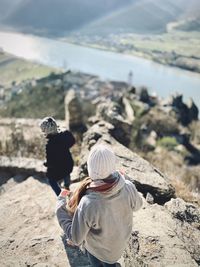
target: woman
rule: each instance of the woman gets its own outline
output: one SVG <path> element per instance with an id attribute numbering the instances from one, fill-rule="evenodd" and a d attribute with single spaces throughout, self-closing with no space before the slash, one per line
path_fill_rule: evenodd
<path id="1" fill-rule="evenodd" d="M 50 185 L 57 196 L 60 194 L 61 190 L 59 183 L 59 181 L 64 180 L 64 184 L 65 188 L 69 188 L 70 182 L 70 174 L 72 171 L 74 163 L 70 152 L 70 148 L 75 144 L 75 139 L 71 132 L 67 130 L 63 131 L 62 132 L 58 130 L 58 126 L 54 118 L 50 117 L 46 117 L 40 122 L 40 127 L 45 136 L 47 140 L 46 147 L 46 161 L 43 165 L 47 167 L 47 172 L 46 174 Z"/>
<path id="2" fill-rule="evenodd" d="M 97 267 L 103 266 L 106 267 L 112 267 L 117 266 L 117 261 L 121 256 L 126 246 L 132 231 L 132 223 L 133 211 L 137 211 L 142 205 L 142 199 L 134 186 L 130 181 L 126 180 L 120 172 L 116 171 L 115 164 L 116 158 L 112 150 L 106 146 L 102 145 L 95 145 L 90 152 L 87 163 L 89 178 L 85 179 L 75 192 L 66 207 L 66 197 L 67 191 L 63 191 L 58 198 L 57 209 L 56 213 L 59 223 L 69 240 L 78 246 L 82 244 L 85 248 L 92 266 Z"/>

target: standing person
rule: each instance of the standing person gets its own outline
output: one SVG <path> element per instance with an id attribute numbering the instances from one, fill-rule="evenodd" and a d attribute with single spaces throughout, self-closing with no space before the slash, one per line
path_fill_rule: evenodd
<path id="1" fill-rule="evenodd" d="M 70 131 L 64 130 L 66 131 L 61 132 L 58 130 L 58 126 L 55 120 L 51 117 L 46 117 L 40 122 L 40 127 L 42 131 L 45 135 L 47 139 L 46 148 L 46 161 L 44 164 L 47 168 L 47 176 L 50 185 L 56 194 L 59 195 L 61 191 L 58 181 L 64 180 L 64 187 L 69 190 L 70 180 L 70 174 L 73 168 L 73 160 L 69 149 L 74 145 L 75 139 Z"/>
<path id="2" fill-rule="evenodd" d="M 115 165 L 115 155 L 111 149 L 103 145 L 95 145 L 90 152 L 87 162 L 89 177 L 83 181 L 73 194 L 66 207 L 66 196 L 68 192 L 63 190 L 58 198 L 56 213 L 60 225 L 64 231 L 70 244 L 74 244 L 78 246 L 82 244 L 85 248 L 89 259 L 92 266 L 97 267 L 113 267 L 118 266 L 116 262 L 121 256 L 126 246 L 132 231 L 132 225 L 133 211 L 137 211 L 142 205 L 142 199 L 135 187 L 133 183 L 125 179 L 124 175 L 117 171 Z"/>

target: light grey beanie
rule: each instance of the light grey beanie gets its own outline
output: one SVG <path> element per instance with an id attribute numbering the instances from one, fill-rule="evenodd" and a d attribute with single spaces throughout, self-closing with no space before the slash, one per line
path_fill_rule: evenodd
<path id="1" fill-rule="evenodd" d="M 90 178 L 93 180 L 101 179 L 105 179 L 106 178 L 116 170 L 115 168 L 116 158 L 114 152 L 108 147 L 104 145 L 94 145 L 89 154 L 87 162 L 88 173 Z"/>
<path id="2" fill-rule="evenodd" d="M 40 126 L 41 130 L 47 135 L 50 134 L 54 134 L 58 132 L 58 126 L 54 118 L 50 117 L 45 117 L 41 122 L 39 126 Z"/>

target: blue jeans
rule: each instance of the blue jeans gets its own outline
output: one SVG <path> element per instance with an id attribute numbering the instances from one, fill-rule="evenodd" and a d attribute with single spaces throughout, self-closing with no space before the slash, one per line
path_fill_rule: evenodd
<path id="1" fill-rule="evenodd" d="M 61 190 L 59 182 L 52 178 L 48 178 L 49 183 L 51 187 L 57 196 L 60 194 Z M 65 188 L 69 188 L 70 182 L 70 175 L 67 175 L 67 176 L 63 178 L 64 182 L 64 186 Z"/>
<path id="2" fill-rule="evenodd" d="M 89 259 L 90 263 L 92 267 L 117 267 L 116 263 L 112 264 L 109 264 L 101 261 L 87 251 L 87 255 Z"/>

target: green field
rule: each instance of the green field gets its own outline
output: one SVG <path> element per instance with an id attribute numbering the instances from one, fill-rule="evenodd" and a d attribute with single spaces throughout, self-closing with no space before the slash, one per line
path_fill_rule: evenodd
<path id="1" fill-rule="evenodd" d="M 147 35 L 145 36 L 130 34 L 119 39 L 119 43 L 126 44 L 131 44 L 137 49 L 152 52 L 165 52 L 170 53 L 174 52 L 178 54 L 183 56 L 190 57 L 195 56 L 200 58 L 200 32 L 179 32 L 175 31 L 177 32 L 173 32 L 160 35 Z"/>
<path id="2" fill-rule="evenodd" d="M 170 65 L 178 67 L 200 73 L 200 32 L 192 32 L 170 31 L 169 33 L 159 34 L 154 35 L 150 34 L 143 35 L 139 34 L 129 33 L 123 33 L 104 35 L 98 35 L 98 33 L 95 35 L 72 35 L 69 37 L 62 39 L 65 41 L 74 43 L 85 46 L 127 54 L 147 58 L 166 65 Z"/>
<path id="3" fill-rule="evenodd" d="M 56 70 L 54 69 L 40 64 L 34 63 L 15 57 L 11 55 L 0 52 L 0 85 L 7 86 L 8 86 L 14 82 L 19 83 L 23 81 L 24 80 L 35 78 L 35 79 L 47 76 L 48 75 L 52 72 Z"/>

